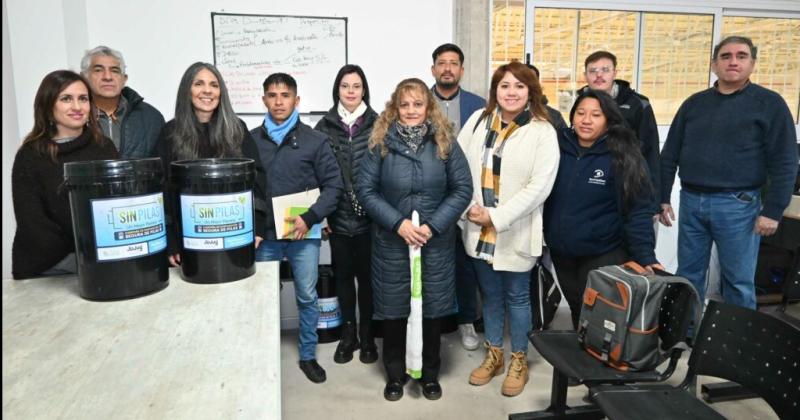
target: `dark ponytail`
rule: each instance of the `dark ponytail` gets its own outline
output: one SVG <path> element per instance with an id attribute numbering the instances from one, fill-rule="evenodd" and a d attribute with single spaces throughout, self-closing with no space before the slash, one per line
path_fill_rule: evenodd
<path id="1" fill-rule="evenodd" d="M 613 170 L 617 174 L 621 174 L 624 208 L 628 209 L 636 197 L 652 195 L 653 190 L 645 161 L 640 148 L 640 143 L 632 130 L 622 125 L 610 126 L 607 132 L 607 144 L 612 157 Z"/>

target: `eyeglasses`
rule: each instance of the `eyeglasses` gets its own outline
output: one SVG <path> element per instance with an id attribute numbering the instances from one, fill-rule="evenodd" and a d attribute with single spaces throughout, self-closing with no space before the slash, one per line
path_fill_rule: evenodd
<path id="1" fill-rule="evenodd" d="M 606 66 L 598 68 L 589 68 L 586 73 L 593 75 L 602 74 L 606 74 L 611 73 L 614 69 L 610 67 Z"/>

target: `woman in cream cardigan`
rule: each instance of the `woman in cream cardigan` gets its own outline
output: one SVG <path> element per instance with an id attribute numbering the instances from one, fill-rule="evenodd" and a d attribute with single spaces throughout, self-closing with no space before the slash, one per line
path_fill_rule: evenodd
<path id="1" fill-rule="evenodd" d="M 542 251 L 542 209 L 553 185 L 558 170 L 559 154 L 556 132 L 548 121 L 548 114 L 541 101 L 542 91 L 534 72 L 517 61 L 498 67 L 492 78 L 489 101 L 486 108 L 473 114 L 464 126 L 458 140 L 467 157 L 472 175 L 474 189 L 473 200 L 462 218 L 463 238 L 468 256 L 473 259 L 482 293 L 487 353 L 482 364 L 471 373 L 469 383 L 482 386 L 504 371 L 503 340 L 505 309 L 508 307 L 511 337 L 511 362 L 500 392 L 507 396 L 515 396 L 522 392 L 528 379 L 527 349 L 531 320 L 529 289 L 530 272 Z"/>

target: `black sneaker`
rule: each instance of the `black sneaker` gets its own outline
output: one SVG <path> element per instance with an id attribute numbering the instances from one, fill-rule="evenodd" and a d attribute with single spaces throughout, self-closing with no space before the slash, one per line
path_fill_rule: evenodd
<path id="1" fill-rule="evenodd" d="M 368 364 L 376 362 L 378 359 L 378 353 L 377 348 L 374 341 L 365 339 L 361 341 L 361 346 L 359 356 L 359 360 L 363 363 Z"/>
<path id="2" fill-rule="evenodd" d="M 326 381 L 326 372 L 317 362 L 315 358 L 310 360 L 300 361 L 299 364 L 300 368 L 309 380 L 315 383 L 322 383 Z"/>
<path id="3" fill-rule="evenodd" d="M 422 384 L 422 393 L 425 398 L 429 400 L 437 400 L 441 398 L 442 394 L 442 389 L 438 381 L 434 381 L 424 382 Z"/>
<path id="4" fill-rule="evenodd" d="M 403 386 L 403 381 L 396 380 L 392 380 L 386 383 L 384 390 L 384 398 L 389 401 L 397 401 L 402 398 L 404 393 Z"/>
<path id="5" fill-rule="evenodd" d="M 335 351 L 334 357 L 334 361 L 339 364 L 346 363 L 352 360 L 353 356 L 353 352 L 359 348 L 359 342 L 356 336 L 356 326 L 351 322 L 345 322 L 342 328 L 342 336 Z"/>
<path id="6" fill-rule="evenodd" d="M 482 317 L 474 321 L 473 324 L 476 332 L 480 333 L 484 333 L 485 332 L 484 327 L 484 321 Z"/>

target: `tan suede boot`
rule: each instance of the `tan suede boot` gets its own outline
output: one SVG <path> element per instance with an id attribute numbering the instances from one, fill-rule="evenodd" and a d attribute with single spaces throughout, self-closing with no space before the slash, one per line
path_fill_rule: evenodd
<path id="1" fill-rule="evenodd" d="M 487 342 L 484 344 L 487 349 L 485 358 L 481 365 L 472 371 L 468 382 L 473 385 L 485 385 L 495 376 L 502 374 L 504 370 L 504 363 L 503 348 L 492 346 Z"/>
<path id="2" fill-rule="evenodd" d="M 511 354 L 511 359 L 508 372 L 501 389 L 502 394 L 506 396 L 515 396 L 520 394 L 523 390 L 528 380 L 528 363 L 526 354 L 523 352 L 516 352 Z"/>

